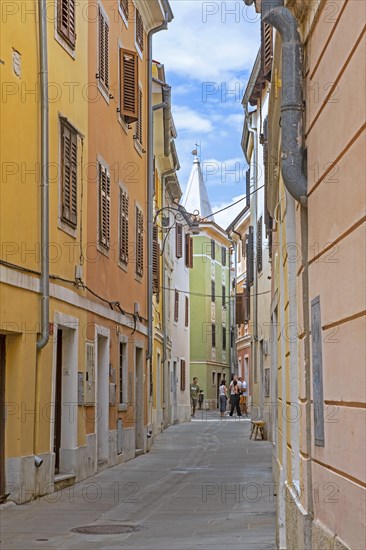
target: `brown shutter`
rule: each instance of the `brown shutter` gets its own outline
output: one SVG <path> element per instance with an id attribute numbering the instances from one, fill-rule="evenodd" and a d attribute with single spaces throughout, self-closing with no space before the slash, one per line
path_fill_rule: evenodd
<path id="1" fill-rule="evenodd" d="M 250 288 L 244 288 L 244 322 L 249 322 L 250 318 Z"/>
<path id="2" fill-rule="evenodd" d="M 67 43 L 74 49 L 75 45 L 76 38 L 75 25 L 75 0 L 58 0 L 57 5 L 57 28 L 58 32 Z"/>
<path id="3" fill-rule="evenodd" d="M 99 80 L 107 91 L 109 88 L 109 28 L 106 20 L 103 14 L 101 9 L 99 7 L 99 15 L 98 19 L 99 23 L 98 36 L 98 76 Z"/>
<path id="4" fill-rule="evenodd" d="M 109 248 L 110 244 L 110 190 L 111 186 L 110 181 L 110 176 L 107 170 L 99 163 L 99 238 L 100 242 L 104 247 Z"/>
<path id="5" fill-rule="evenodd" d="M 244 324 L 244 295 L 242 294 L 236 294 L 236 325 L 240 325 Z"/>
<path id="6" fill-rule="evenodd" d="M 261 27 L 261 64 L 262 76 L 268 80 L 270 80 L 270 76 L 272 67 L 273 51 L 273 41 L 272 34 L 273 36 L 272 26 L 266 23 L 262 22 Z"/>
<path id="7" fill-rule="evenodd" d="M 257 223 L 257 271 L 261 273 L 263 265 L 262 262 L 263 259 L 262 254 L 262 216 L 261 216 Z"/>
<path id="8" fill-rule="evenodd" d="M 138 118 L 136 124 L 136 138 L 140 145 L 144 144 L 143 143 L 143 98 L 142 91 L 139 87 L 138 92 Z"/>
<path id="9" fill-rule="evenodd" d="M 129 13 L 129 0 L 120 0 L 120 6 L 123 14 L 126 20 L 128 21 Z"/>
<path id="10" fill-rule="evenodd" d="M 128 263 L 128 240 L 129 236 L 128 234 L 129 230 L 128 223 L 128 214 L 129 198 L 126 192 L 120 189 L 120 252 L 119 257 L 120 261 L 127 265 Z"/>
<path id="11" fill-rule="evenodd" d="M 136 207 L 136 272 L 139 276 L 143 276 L 143 214 L 140 208 Z"/>
<path id="12" fill-rule="evenodd" d="M 188 266 L 189 268 L 193 268 L 193 239 L 190 235 L 189 238 L 189 262 Z"/>
<path id="13" fill-rule="evenodd" d="M 174 321 L 177 322 L 178 322 L 179 316 L 179 293 L 176 289 L 175 291 L 174 309 Z"/>
<path id="14" fill-rule="evenodd" d="M 144 36 L 143 21 L 141 16 L 138 10 L 136 8 L 136 41 L 139 48 L 141 52 L 143 52 L 144 44 Z"/>
<path id="15" fill-rule="evenodd" d="M 189 299 L 186 295 L 185 300 L 185 326 L 188 327 L 189 325 Z"/>
<path id="16" fill-rule="evenodd" d="M 214 324 L 212 324 L 212 329 L 210 330 L 212 330 L 211 334 L 212 340 L 212 347 L 216 347 L 216 325 Z"/>
<path id="17" fill-rule="evenodd" d="M 215 242 L 212 238 L 211 243 L 211 258 L 214 259 L 215 259 Z"/>
<path id="18" fill-rule="evenodd" d="M 181 391 L 185 391 L 186 387 L 186 365 L 185 360 L 181 360 L 181 364 L 180 365 L 181 369 L 180 380 L 180 387 Z"/>
<path id="19" fill-rule="evenodd" d="M 64 221 L 73 227 L 76 227 L 77 223 L 77 134 L 68 125 L 61 123 L 61 174 L 62 196 L 62 207 L 61 216 Z"/>
<path id="20" fill-rule="evenodd" d="M 222 349 L 225 350 L 226 350 L 226 328 L 224 325 L 222 328 Z"/>
<path id="21" fill-rule="evenodd" d="M 183 228 L 182 224 L 178 223 L 176 223 L 176 256 L 177 258 L 181 258 L 182 256 L 182 248 L 183 232 Z"/>
<path id="22" fill-rule="evenodd" d="M 225 306 L 226 304 L 226 288 L 223 284 L 222 286 L 222 306 Z"/>
<path id="23" fill-rule="evenodd" d="M 128 124 L 138 120 L 138 62 L 137 53 L 124 49 L 120 49 L 120 76 L 121 80 L 120 93 L 120 103 L 121 115 L 125 117 Z"/>
<path id="24" fill-rule="evenodd" d="M 225 266 L 226 266 L 226 247 L 222 246 L 221 251 L 222 261 L 222 265 Z"/>
<path id="25" fill-rule="evenodd" d="M 249 226 L 249 232 L 247 236 L 246 251 L 246 274 L 247 284 L 249 287 L 253 284 L 254 272 L 254 247 L 253 230 L 253 226 Z"/>
<path id="26" fill-rule="evenodd" d="M 158 228 L 156 224 L 153 224 L 153 258 L 152 262 L 153 266 L 153 293 L 159 294 L 160 290 L 160 249 L 158 239 Z"/>
<path id="27" fill-rule="evenodd" d="M 211 301 L 214 302 L 215 302 L 215 281 L 211 281 Z"/>
<path id="28" fill-rule="evenodd" d="M 246 172 L 246 207 L 249 208 L 250 206 L 250 170 L 249 168 Z"/>

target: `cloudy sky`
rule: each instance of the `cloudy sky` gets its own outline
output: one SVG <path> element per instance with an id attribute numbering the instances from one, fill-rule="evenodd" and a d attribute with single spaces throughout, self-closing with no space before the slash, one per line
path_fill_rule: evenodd
<path id="1" fill-rule="evenodd" d="M 164 64 L 167 82 L 172 86 L 173 115 L 178 134 L 176 142 L 181 168 L 178 174 L 183 192 L 188 180 L 193 158 L 191 154 L 196 142 L 201 144 L 201 158 L 204 177 L 214 212 L 241 198 L 245 190 L 245 177 L 246 163 L 240 146 L 243 124 L 243 112 L 241 101 L 259 46 L 259 17 L 252 7 L 247 7 L 242 0 L 233 1 L 169 0 L 175 17 L 168 30 L 158 33 L 154 39 L 154 59 Z M 215 217 L 215 221 L 225 228 L 244 205 L 240 203 Z"/>

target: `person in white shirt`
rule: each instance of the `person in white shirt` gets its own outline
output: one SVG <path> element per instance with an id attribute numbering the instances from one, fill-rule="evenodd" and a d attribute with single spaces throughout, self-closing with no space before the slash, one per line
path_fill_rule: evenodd
<path id="1" fill-rule="evenodd" d="M 225 380 L 222 380 L 219 387 L 219 397 L 220 413 L 221 417 L 223 417 L 226 410 L 227 396 L 227 389 L 225 384 Z"/>

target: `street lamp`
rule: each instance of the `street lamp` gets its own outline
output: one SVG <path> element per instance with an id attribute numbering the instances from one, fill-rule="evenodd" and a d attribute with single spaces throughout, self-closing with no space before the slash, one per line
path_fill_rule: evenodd
<path id="1" fill-rule="evenodd" d="M 166 241 L 171 229 L 178 223 L 189 227 L 187 232 L 193 235 L 197 235 L 200 233 L 199 220 L 199 213 L 197 210 L 192 213 L 187 212 L 183 205 L 177 204 L 177 208 L 170 206 L 165 206 L 155 211 L 153 223 L 157 225 L 161 231 L 166 232 L 160 254 L 163 254 Z M 172 214 L 173 219 L 171 220 L 170 214 Z"/>

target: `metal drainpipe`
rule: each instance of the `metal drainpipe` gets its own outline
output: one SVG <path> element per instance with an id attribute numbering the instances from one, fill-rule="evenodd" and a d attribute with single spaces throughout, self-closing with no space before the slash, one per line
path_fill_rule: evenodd
<path id="1" fill-rule="evenodd" d="M 39 0 L 39 42 L 40 64 L 41 106 L 41 277 L 40 281 L 41 301 L 41 334 L 40 338 L 37 342 L 37 349 L 40 350 L 45 347 L 49 339 L 49 262 L 48 258 L 49 240 L 49 186 L 48 177 L 49 155 L 49 114 L 48 91 L 48 63 L 47 40 L 47 21 L 46 0 Z"/>
<path id="2" fill-rule="evenodd" d="M 152 29 L 148 33 L 148 57 L 147 61 L 148 67 L 148 72 L 147 76 L 148 82 L 148 163 L 147 186 L 147 241 L 148 245 L 147 256 L 148 263 L 147 284 L 148 332 L 148 345 L 146 359 L 152 361 L 152 344 L 153 322 L 153 310 L 152 301 L 153 291 L 152 287 L 153 279 L 153 268 L 152 264 L 153 254 L 153 190 L 154 186 L 153 161 L 154 154 L 153 147 L 153 116 L 152 93 L 152 41 L 153 35 L 162 30 L 166 30 L 169 19 L 169 13 L 166 9 L 163 23 L 157 27 Z"/>

